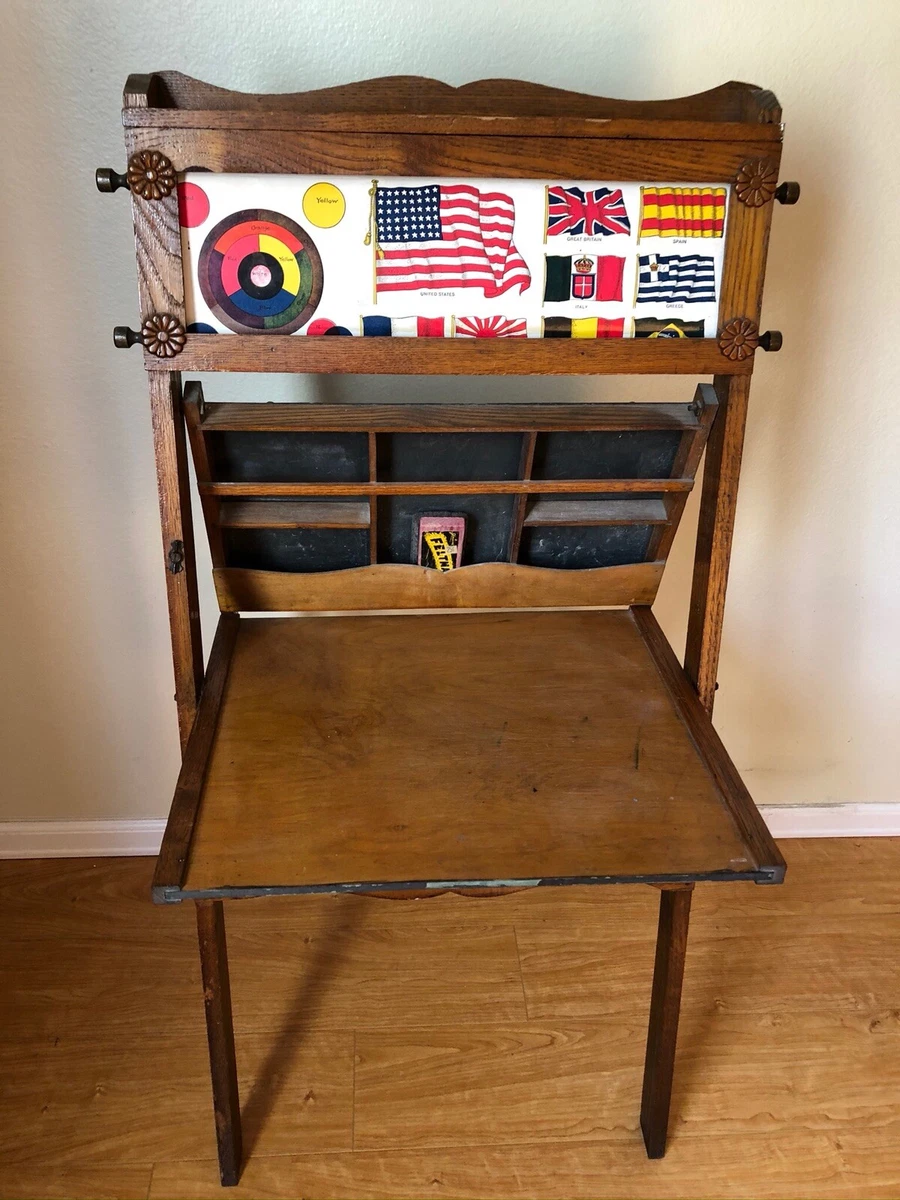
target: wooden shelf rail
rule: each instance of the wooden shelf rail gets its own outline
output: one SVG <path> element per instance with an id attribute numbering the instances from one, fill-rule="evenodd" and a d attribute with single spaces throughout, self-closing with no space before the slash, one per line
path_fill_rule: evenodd
<path id="1" fill-rule="evenodd" d="M 198 485 L 201 497 L 282 497 L 305 496 L 431 495 L 457 494 L 480 495 L 495 494 L 518 495 L 533 493 L 563 494 L 568 493 L 655 493 L 659 492 L 688 493 L 694 481 L 683 478 L 664 478 L 660 479 L 618 479 L 530 480 L 526 479 L 491 481 L 431 481 L 318 483 L 312 482 L 202 482 Z"/>

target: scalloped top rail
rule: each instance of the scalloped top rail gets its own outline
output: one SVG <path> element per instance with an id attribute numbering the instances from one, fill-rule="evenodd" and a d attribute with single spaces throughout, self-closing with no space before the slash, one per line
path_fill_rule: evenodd
<path id="1" fill-rule="evenodd" d="M 144 125 L 154 123 L 147 110 L 163 110 L 169 124 L 180 124 L 179 115 L 199 112 L 220 114 L 220 125 L 240 115 L 286 114 L 310 118 L 342 117 L 381 122 L 390 117 L 429 117 L 448 120 L 458 129 L 458 118 L 478 118 L 502 123 L 504 119 L 538 121 L 538 129 L 551 120 L 642 123 L 669 122 L 747 125 L 754 127 L 754 137 L 780 137 L 781 108 L 772 91 L 735 80 L 695 95 L 665 100 L 636 101 L 595 96 L 524 81 L 501 79 L 482 80 L 455 87 L 434 79 L 415 76 L 390 76 L 304 92 L 263 94 L 242 93 L 208 84 L 178 72 L 166 71 L 128 77 L 123 96 L 125 125 Z"/>

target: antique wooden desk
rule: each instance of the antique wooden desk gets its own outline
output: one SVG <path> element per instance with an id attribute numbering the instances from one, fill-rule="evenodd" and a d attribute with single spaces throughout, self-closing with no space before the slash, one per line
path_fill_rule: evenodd
<path id="1" fill-rule="evenodd" d="M 780 883 L 785 865 L 711 722 L 744 427 L 755 350 L 780 348 L 780 334 L 757 329 L 773 200 L 794 203 L 798 185 L 778 182 L 782 129 L 774 95 L 741 83 L 672 102 L 623 103 L 504 80 L 454 87 L 403 77 L 296 95 L 240 96 L 173 73 L 130 77 L 124 93 L 128 172 L 97 171 L 100 191 L 132 191 L 142 325 L 114 331 L 117 346 L 141 345 L 150 395 L 183 762 L 152 888 L 157 902 L 196 902 L 221 1180 L 234 1185 L 241 1169 L 240 1115 L 223 917 L 225 899 L 322 892 L 411 895 L 624 882 L 658 886 L 661 902 L 641 1115 L 647 1154 L 664 1154 L 691 893 L 697 881 Z M 542 403 L 467 403 L 464 379 L 456 402 L 393 404 L 209 403 L 183 373 L 201 371 L 480 375 L 672 374 L 699 377 L 679 404 L 557 403 L 549 380 Z M 684 667 L 680 665 L 650 609 L 705 446 L 706 458 Z M 186 446 L 190 443 L 222 614 L 205 672 L 201 648 Z M 424 536 L 422 518 L 438 522 L 437 549 Z"/>

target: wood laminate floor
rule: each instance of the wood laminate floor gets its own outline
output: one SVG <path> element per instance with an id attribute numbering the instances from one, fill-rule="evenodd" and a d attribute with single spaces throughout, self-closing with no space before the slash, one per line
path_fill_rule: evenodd
<path id="1" fill-rule="evenodd" d="M 226 906 L 247 1159 L 241 1187 L 224 1193 L 218 1185 L 192 907 L 154 908 L 149 901 L 151 860 L 0 862 L 0 1198 L 184 1199 L 215 1196 L 356 1198 L 899 1197 L 900 1188 L 900 848 L 896 840 L 784 842 L 789 874 L 784 887 L 702 884 L 695 891 L 669 1149 L 664 1161 L 647 1161 L 637 1126 L 657 901 L 653 889 L 619 887 L 530 891 L 488 900 L 450 896 L 402 903 L 354 896 L 240 901 Z"/>

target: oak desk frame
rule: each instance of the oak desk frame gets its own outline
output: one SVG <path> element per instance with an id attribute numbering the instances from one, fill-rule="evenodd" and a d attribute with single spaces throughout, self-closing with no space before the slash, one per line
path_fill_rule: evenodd
<path id="1" fill-rule="evenodd" d="M 794 183 L 776 189 L 782 142 L 781 111 L 772 93 L 737 82 L 682 100 L 643 103 L 615 101 L 512 81 L 483 81 L 456 89 L 432 80 L 400 77 L 293 95 L 241 95 L 171 72 L 129 77 L 122 112 L 130 172 L 98 171 L 98 188 L 132 190 L 142 331 L 116 330 L 117 345 L 142 344 L 150 396 L 179 726 L 184 760 L 154 880 L 155 900 L 196 902 L 221 1182 L 233 1186 L 241 1170 L 240 1115 L 224 928 L 223 899 L 316 891 L 385 891 L 384 882 L 304 886 L 225 887 L 191 891 L 185 884 L 190 848 L 242 608 L 333 609 L 340 593 L 347 608 L 447 607 L 514 608 L 524 578 L 531 606 L 626 605 L 680 720 L 723 798 L 749 856 L 747 870 L 542 879 L 542 884 L 644 882 L 662 889 L 641 1116 L 647 1154 L 659 1158 L 665 1149 L 689 911 L 694 883 L 712 878 L 780 883 L 785 864 L 710 723 L 713 701 L 750 381 L 756 348 L 778 349 L 780 334 L 759 335 L 760 308 L 773 199 L 792 204 L 800 191 Z M 187 459 L 186 415 L 199 469 L 203 463 L 203 402 L 197 384 L 182 392 L 183 371 L 301 372 L 514 375 L 672 374 L 714 377 L 683 416 L 701 435 L 681 455 L 666 486 L 667 528 L 653 539 L 663 561 L 708 435 L 684 668 L 679 663 L 650 612 L 659 574 L 598 576 L 597 590 L 550 586 L 551 571 L 531 575 L 512 561 L 461 579 L 456 590 L 423 600 L 422 586 L 378 592 L 381 566 L 348 573 L 342 583 L 304 601 L 303 587 L 277 587 L 274 599 L 257 592 L 253 580 L 216 576 L 222 615 L 206 673 L 203 665 Z M 183 335 L 185 303 L 177 198 L 170 169 L 220 172 L 610 179 L 628 182 L 668 179 L 733 184 L 719 312 L 723 337 L 698 340 L 442 340 Z M 597 413 L 641 425 L 641 410 L 616 418 L 614 406 L 547 406 L 517 413 L 518 429 L 596 429 Z M 374 440 L 380 418 L 400 429 L 426 427 L 436 408 L 356 412 L 355 418 Z M 201 497 L 213 547 L 218 532 L 216 485 L 198 469 Z M 154 317 L 172 317 L 174 356 L 152 338 Z M 476 429 L 504 428 L 497 409 L 473 408 Z M 395 896 L 416 894 L 429 880 L 402 880 L 389 886 Z M 456 429 L 467 416 L 443 409 L 443 428 Z M 515 506 L 521 534 L 525 496 Z M 497 881 L 471 887 L 492 894 Z"/>

